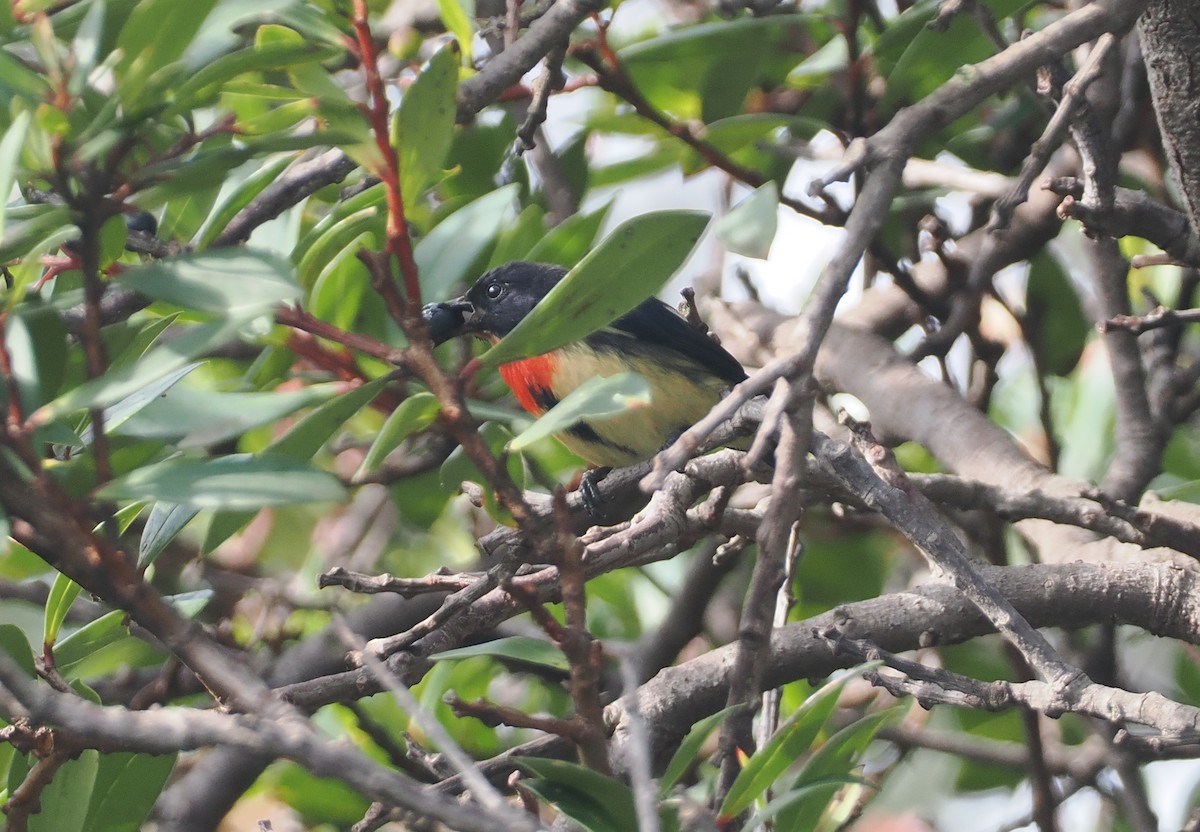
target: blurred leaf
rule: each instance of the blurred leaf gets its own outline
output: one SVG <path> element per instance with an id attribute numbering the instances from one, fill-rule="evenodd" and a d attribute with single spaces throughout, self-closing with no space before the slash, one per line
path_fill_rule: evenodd
<path id="1" fill-rule="evenodd" d="M 539 665 L 565 672 L 571 667 L 560 649 L 552 643 L 543 640 L 527 637 L 508 637 L 460 648 L 439 652 L 428 657 L 433 661 L 456 660 L 481 656 L 511 660 L 529 664 Z"/>
<path id="2" fill-rule="evenodd" d="M 668 168 L 681 164 L 688 156 L 688 149 L 673 142 L 661 144 L 649 152 L 632 158 L 604 165 L 595 165 L 590 170 L 589 187 L 593 189 L 613 187 L 656 174 Z"/>
<path id="3" fill-rule="evenodd" d="M 845 71 L 849 64 L 849 54 L 846 39 L 842 37 L 837 37 L 828 41 L 816 51 L 802 61 L 788 73 L 786 80 L 790 86 L 802 89 L 807 89 L 824 84 L 831 75 Z"/>
<path id="4" fill-rule="evenodd" d="M 254 172 L 222 199 L 206 220 L 197 235 L 196 248 L 201 250 L 208 249 L 226 228 L 232 219 L 268 186 L 275 182 L 284 171 L 298 158 L 294 155 L 281 155 Z"/>
<path id="5" fill-rule="evenodd" d="M 779 193 L 777 184 L 772 181 L 760 187 L 728 213 L 715 222 L 713 228 L 715 234 L 729 251 L 756 259 L 767 259 L 778 225 Z"/>
<path id="6" fill-rule="evenodd" d="M 587 380 L 565 397 L 509 443 L 509 450 L 515 452 L 526 448 L 533 443 L 557 433 L 561 432 L 586 419 L 594 420 L 616 415 L 635 408 L 650 406 L 652 388 L 644 377 L 634 372 L 623 372 L 607 377 L 597 376 Z"/>
<path id="7" fill-rule="evenodd" d="M 97 494 L 100 499 L 117 500 L 157 500 L 197 508 L 236 509 L 242 510 L 294 503 L 342 501 L 346 492 L 336 477 L 306 462 L 281 454 L 238 454 L 214 459 L 178 458 L 140 468 L 105 485 Z"/>
<path id="8" fill-rule="evenodd" d="M 0 649 L 19 665 L 32 679 L 37 677 L 34 655 L 27 638 L 22 630 L 14 624 L 0 624 Z"/>
<path id="9" fill-rule="evenodd" d="M 59 573 L 51 587 L 44 610 L 45 620 L 43 634 L 43 645 L 52 645 L 56 642 L 61 626 L 75 600 L 83 588 L 67 576 Z"/>
<path id="10" fill-rule="evenodd" d="M 285 434 L 268 445 L 264 453 L 304 461 L 312 458 L 343 424 L 374 399 L 389 380 L 385 377 L 357 387 L 317 407 L 297 423 Z M 202 551 L 208 552 L 235 533 L 253 518 L 253 512 L 234 511 L 220 513 L 214 517 L 207 530 Z"/>
<path id="11" fill-rule="evenodd" d="M 139 542 L 138 563 L 139 570 L 149 566 L 166 547 L 198 513 L 197 509 L 164 502 L 156 502 L 153 507 L 147 520 Z"/>
<path id="12" fill-rule="evenodd" d="M 149 297 L 189 309 L 246 320 L 271 311 L 280 304 L 300 297 L 300 287 L 294 282 L 291 266 L 284 260 L 268 253 L 237 249 L 221 251 L 211 251 L 152 262 L 123 272 L 117 280 Z"/>
<path id="13" fill-rule="evenodd" d="M 760 828 L 784 813 L 794 810 L 795 806 L 803 802 L 810 816 L 801 818 L 798 826 L 778 828 L 788 828 L 790 832 L 801 832 L 801 830 L 811 830 L 818 826 L 823 817 L 822 810 L 843 786 L 864 782 L 860 778 L 846 777 L 830 777 L 812 781 L 801 786 L 788 787 L 759 811 L 755 812 L 745 829 L 749 832 Z"/>
<path id="14" fill-rule="evenodd" d="M 510 184 L 495 190 L 461 208 L 443 220 L 427 235 L 416 243 L 414 254 L 421 276 L 423 295 L 428 299 L 444 299 L 450 296 L 452 289 L 466 281 L 473 266 L 484 257 L 502 228 L 513 216 L 518 185 Z"/>
<path id="15" fill-rule="evenodd" d="M 700 720 L 694 724 L 682 741 L 664 771 L 659 786 L 660 797 L 666 797 L 694 763 L 705 743 L 713 732 L 722 725 L 728 715 L 735 710 L 737 706 L 729 706 Z"/>
<path id="16" fill-rule="evenodd" d="M 588 212 L 579 211 L 542 236 L 539 242 L 522 258 L 533 262 L 557 264 L 567 268 L 574 266 L 588 251 L 594 243 L 601 228 L 611 212 L 613 201 L 607 201 L 598 209 Z"/>
<path id="17" fill-rule="evenodd" d="M 193 327 L 166 344 L 153 349 L 140 361 L 126 365 L 111 367 L 105 375 L 71 389 L 33 413 L 29 420 L 36 425 L 45 424 L 69 413 L 93 407 L 107 407 L 186 365 L 190 359 L 233 337 L 244 322 L 235 320 L 210 323 Z"/>
<path id="18" fill-rule="evenodd" d="M 486 270 L 514 261 L 531 259 L 530 253 L 547 234 L 545 219 L 546 212 L 540 205 L 531 204 L 524 207 L 513 223 L 502 232 L 490 256 Z M 552 229 L 549 233 L 553 234 L 556 229 Z"/>
<path id="19" fill-rule="evenodd" d="M 118 430 L 119 434 L 170 442 L 179 448 L 204 448 L 234 439 L 257 427 L 278 421 L 301 409 L 330 399 L 342 388 L 340 383 L 315 384 L 299 390 L 280 390 L 267 392 L 235 393 L 201 390 L 182 385 L 175 387 L 136 414 Z"/>
<path id="20" fill-rule="evenodd" d="M 0 207 L 7 203 L 14 183 L 20 155 L 31 120 L 31 113 L 26 110 L 18 113 L 0 140 Z M 5 220 L 5 211 L 0 209 L 0 240 L 4 240 Z"/>
<path id="21" fill-rule="evenodd" d="M 769 741 L 750 758 L 731 786 L 720 808 L 719 817 L 725 819 L 736 817 L 762 796 L 797 759 L 811 748 L 835 708 L 842 688 L 860 670 L 853 674 L 848 673 L 828 683 L 811 695 L 779 728 Z"/>
<path id="22" fill-rule="evenodd" d="M 57 310 L 48 305 L 27 302 L 5 321 L 5 340 L 13 377 L 16 383 L 22 406 L 26 412 L 40 406 L 57 394 L 63 382 L 70 351 L 67 328 Z"/>
<path id="23" fill-rule="evenodd" d="M 305 416 L 283 436 L 269 444 L 267 449 L 270 453 L 284 455 L 299 459 L 304 459 L 313 457 L 343 424 L 365 406 L 369 404 L 390 381 L 384 377 L 356 387 L 319 406 Z"/>
<path id="24" fill-rule="evenodd" d="M 221 56 L 201 68 L 175 90 L 173 103 L 164 115 L 168 116 L 214 102 L 226 83 L 246 73 L 285 69 L 306 62 L 318 63 L 336 58 L 340 52 L 330 47 L 307 40 L 292 43 L 284 42 L 262 43 Z"/>
<path id="25" fill-rule="evenodd" d="M 137 832 L 146 820 L 174 767 L 177 755 L 155 755 L 121 752 L 101 754 L 83 832 Z"/>
<path id="26" fill-rule="evenodd" d="M 305 821 L 304 827 L 310 829 L 321 828 L 350 829 L 356 821 L 360 820 L 371 804 L 357 791 L 340 780 L 315 776 L 299 765 L 285 763 L 271 768 L 263 778 L 270 783 L 271 793 Z"/>
<path id="27" fill-rule="evenodd" d="M 90 622 L 62 639 L 53 652 L 58 670 L 69 679 L 84 663 L 89 662 L 100 651 L 124 641 L 130 641 L 142 644 L 142 640 L 130 635 L 128 629 L 128 615 L 120 610 L 115 610 Z M 206 606 L 213 594 L 211 590 L 202 590 L 169 597 L 165 599 L 178 609 L 180 614 L 188 618 L 194 617 Z"/>
<path id="28" fill-rule="evenodd" d="M 120 610 L 114 610 L 90 622 L 62 639 L 54 649 L 54 654 L 56 666 L 60 673 L 69 678 L 74 666 L 105 646 L 127 636 L 127 614 Z"/>
<path id="29" fill-rule="evenodd" d="M 589 832 L 628 832 L 639 828 L 632 792 L 629 787 L 614 778 L 606 776 L 578 764 L 555 760 L 517 757 L 512 760 L 535 777 L 521 781 L 523 786 L 545 801 L 553 805 Z"/>
<path id="30" fill-rule="evenodd" d="M 99 753 L 92 749 L 88 749 L 58 768 L 49 784 L 39 794 L 41 810 L 28 818 L 27 832 L 82 832 L 99 765 Z"/>
<path id="31" fill-rule="evenodd" d="M 827 741 L 809 758 L 788 790 L 803 790 L 804 793 L 789 801 L 776 801 L 778 827 L 798 832 L 813 832 L 818 826 L 823 810 L 840 787 L 855 780 L 850 774 L 858 764 L 858 760 L 883 724 L 899 715 L 897 710 L 887 710 L 862 717 L 839 731 Z"/>
<path id="32" fill-rule="evenodd" d="M 170 63 L 180 59 L 218 0 L 190 0 L 182 3 L 177 0 L 146 0 L 135 6 L 119 36 L 118 45 L 124 55 L 118 70 L 117 93 L 128 108 L 135 111 L 148 103 L 140 100 L 148 86 L 152 75 Z"/>
<path id="33" fill-rule="evenodd" d="M 666 283 L 685 262 L 708 223 L 708 214 L 696 211 L 676 210 L 642 214 L 620 225 L 558 283 L 510 333 L 480 358 L 487 367 L 529 356 L 542 354 L 578 339 L 627 313 Z"/>
<path id="34" fill-rule="evenodd" d="M 947 30 L 938 32 L 926 26 L 936 15 L 939 4 L 936 0 L 922 0 L 907 10 L 887 27 L 876 44 L 875 53 L 880 73 L 887 78 L 887 90 L 883 99 L 889 106 L 900 106 L 922 99 L 965 66 L 984 60 L 996 52 L 995 47 L 971 15 L 954 15 Z M 982 5 L 990 11 L 998 22 L 1033 4 L 1031 0 L 983 0 Z"/>
<path id="35" fill-rule="evenodd" d="M 708 123 L 740 112 L 751 86 L 771 80 L 780 81 L 803 57 L 803 34 L 808 26 L 808 15 L 786 14 L 682 27 L 619 50 L 618 56 L 639 90 L 656 108 L 668 111 L 678 118 L 700 118 Z"/>
<path id="36" fill-rule="evenodd" d="M 382 229 L 385 221 L 378 204 L 371 204 L 344 216 L 332 212 L 295 248 L 295 253 L 300 255 L 297 261 L 297 273 L 302 285 L 311 285 L 328 263 L 363 237 L 365 233 Z M 336 221 L 329 221 L 337 215 Z"/>
<path id="37" fill-rule="evenodd" d="M 462 58 L 464 65 L 468 66 L 472 65 L 472 45 L 474 36 L 475 0 L 437 0 L 437 5 L 441 19 L 447 30 L 454 35 L 463 54 Z"/>
<path id="38" fill-rule="evenodd" d="M 39 206 L 37 211 L 18 221 L 9 222 L 0 236 L 0 264 L 29 256 L 34 253 L 44 253 L 49 250 L 45 240 L 54 239 L 60 243 L 75 239 L 80 235 L 78 229 L 70 220 L 70 210 L 64 206 L 53 205 Z"/>
<path id="39" fill-rule="evenodd" d="M 1069 277 L 1053 256 L 1044 251 L 1031 259 L 1026 291 L 1025 333 L 1031 348 L 1037 357 L 1041 368 L 1054 375 L 1067 376 L 1076 365 L 1092 329 L 1080 306 L 1078 294 Z"/>
<path id="40" fill-rule="evenodd" d="M 144 408 L 157 400 L 184 377 L 202 365 L 200 362 L 194 362 L 150 383 L 146 386 L 106 408 L 103 413 L 103 423 L 106 430 L 115 430 Z M 91 445 L 94 438 L 94 425 L 89 425 L 80 435 L 84 445 Z"/>
<path id="41" fill-rule="evenodd" d="M 440 405 L 436 397 L 432 393 L 422 392 L 411 395 L 399 404 L 395 410 L 388 416 L 376 436 L 355 476 L 359 477 L 376 469 L 391 451 L 398 447 L 405 438 L 430 426 L 436 420 L 440 410 Z"/>
<path id="42" fill-rule="evenodd" d="M 452 141 L 456 117 L 456 91 L 458 78 L 459 46 L 454 40 L 434 54 L 412 85 L 404 93 L 395 116 L 396 141 L 402 178 L 402 194 L 405 205 L 413 205 L 424 187 L 440 174 Z"/>

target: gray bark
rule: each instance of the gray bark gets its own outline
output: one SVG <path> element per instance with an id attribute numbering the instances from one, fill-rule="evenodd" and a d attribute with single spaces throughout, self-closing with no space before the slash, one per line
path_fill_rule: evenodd
<path id="1" fill-rule="evenodd" d="M 1200 5 L 1193 0 L 1157 0 L 1147 7 L 1138 25 L 1148 78 L 1169 166 L 1194 231 L 1200 228 Z"/>

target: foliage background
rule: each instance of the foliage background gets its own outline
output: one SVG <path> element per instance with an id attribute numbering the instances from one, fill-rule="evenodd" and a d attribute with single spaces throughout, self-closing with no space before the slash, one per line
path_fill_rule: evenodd
<path id="1" fill-rule="evenodd" d="M 60 830 L 301 828 L 545 828 L 567 816 L 590 830 L 742 828 L 896 830 L 1195 828 L 1199 610 L 1195 609 L 1196 344 L 1186 325 L 1200 278 L 1188 154 L 1196 139 L 1172 121 L 1195 27 L 1178 3 L 900 2 L 459 2 L 18 1 L 0 6 L 0 264 L 0 406 L 0 703 L 8 828 Z M 777 440 L 751 464 L 728 449 L 663 472 L 651 503 L 637 486 L 649 466 L 614 473 L 605 483 L 612 515 L 597 529 L 572 495 L 557 508 L 548 494 L 570 488 L 582 466 L 551 438 L 499 454 L 527 425 L 492 371 L 459 373 L 476 349 L 460 342 L 431 351 L 417 316 L 421 302 L 452 297 L 490 266 L 522 258 L 574 266 L 585 258 L 579 299 L 639 298 L 694 283 L 702 316 L 755 377 L 730 403 Z M 877 470 L 837 469 L 840 408 L 871 421 L 912 481 L 881 464 L 873 437 L 856 439 Z M 831 671 L 877 657 L 896 672 L 844 681 L 820 688 Z M 605 321 L 557 315 L 575 337 Z M 961 537 L 981 569 L 951 560 Z M 504 794 L 469 779 L 468 759 Z M 512 750 L 527 760 L 514 796 Z"/>

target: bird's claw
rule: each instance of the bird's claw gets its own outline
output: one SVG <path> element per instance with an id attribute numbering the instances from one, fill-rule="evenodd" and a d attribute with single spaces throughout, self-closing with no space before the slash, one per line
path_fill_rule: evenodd
<path id="1" fill-rule="evenodd" d="M 602 519 L 606 513 L 604 507 L 604 498 L 599 489 L 599 482 L 605 478 L 612 470 L 608 467 L 585 470 L 581 477 L 579 489 L 582 504 L 590 517 L 598 519 Z"/>

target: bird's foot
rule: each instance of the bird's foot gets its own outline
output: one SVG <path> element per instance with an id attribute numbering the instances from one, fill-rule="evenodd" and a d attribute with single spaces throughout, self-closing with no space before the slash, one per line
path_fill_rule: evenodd
<path id="1" fill-rule="evenodd" d="M 582 504 L 590 517 L 600 519 L 605 515 L 604 504 L 604 498 L 599 489 L 599 483 L 612 471 L 611 467 L 587 469 L 581 476 L 579 488 Z"/>

